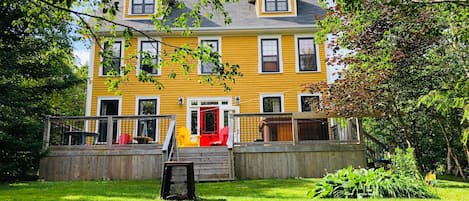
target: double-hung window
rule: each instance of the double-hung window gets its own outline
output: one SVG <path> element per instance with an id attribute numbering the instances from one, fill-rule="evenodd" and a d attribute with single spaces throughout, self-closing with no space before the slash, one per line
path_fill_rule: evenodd
<path id="1" fill-rule="evenodd" d="M 102 75 L 107 75 L 109 71 L 113 70 L 118 74 L 120 74 L 121 59 L 122 47 L 122 41 L 115 41 L 112 45 L 108 42 L 104 43 L 103 62 Z"/>
<path id="2" fill-rule="evenodd" d="M 265 11 L 268 12 L 289 11 L 288 10 L 288 0 L 264 0 L 265 7 Z"/>
<path id="3" fill-rule="evenodd" d="M 262 112 L 282 112 L 282 97 L 280 96 L 263 96 L 261 100 L 262 100 Z"/>
<path id="4" fill-rule="evenodd" d="M 301 95 L 300 98 L 300 106 L 301 112 L 312 112 L 317 111 L 318 108 L 319 110 L 320 98 L 318 95 Z M 314 105 L 314 109 L 313 107 Z"/>
<path id="5" fill-rule="evenodd" d="M 140 44 L 140 54 L 139 58 L 140 62 L 139 64 L 140 66 L 140 70 L 142 70 L 150 74 L 154 75 L 158 75 L 159 73 L 157 68 L 156 67 L 158 63 L 159 47 L 159 43 L 155 41 L 141 41 Z"/>
<path id="6" fill-rule="evenodd" d="M 213 39 L 215 40 L 210 39 L 208 40 L 201 40 L 200 43 L 202 46 L 211 48 L 211 52 L 215 53 L 215 52 L 219 54 L 220 53 L 219 44 L 219 40 Z M 215 68 L 215 64 L 212 62 L 201 62 L 200 68 L 201 66 L 200 73 L 203 74 L 208 74 L 213 73 L 213 69 Z M 209 56 L 212 58 L 212 55 Z M 214 54 L 213 56 L 215 56 Z"/>
<path id="7" fill-rule="evenodd" d="M 261 39 L 261 52 L 262 72 L 280 72 L 279 45 L 279 39 L 273 38 L 275 39 Z"/>
<path id="8" fill-rule="evenodd" d="M 315 43 L 314 45 L 314 39 L 311 37 L 306 37 L 304 38 L 297 38 L 297 50 L 298 70 L 301 72 L 307 72 L 318 71 L 317 55 Z"/>
<path id="9" fill-rule="evenodd" d="M 131 8 L 131 13 L 134 14 L 152 14 L 154 13 L 155 5 L 155 0 L 130 0 L 132 1 Z"/>

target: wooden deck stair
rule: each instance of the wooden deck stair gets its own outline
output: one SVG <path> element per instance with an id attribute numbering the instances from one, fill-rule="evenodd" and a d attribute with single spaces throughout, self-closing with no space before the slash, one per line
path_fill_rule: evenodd
<path id="1" fill-rule="evenodd" d="M 172 160 L 175 161 L 192 161 L 194 164 L 194 175 L 196 181 L 221 181 L 232 180 L 234 179 L 230 171 L 231 171 L 230 164 L 230 160 L 231 160 L 229 152 L 226 147 L 194 147 L 190 148 L 178 148 Z"/>

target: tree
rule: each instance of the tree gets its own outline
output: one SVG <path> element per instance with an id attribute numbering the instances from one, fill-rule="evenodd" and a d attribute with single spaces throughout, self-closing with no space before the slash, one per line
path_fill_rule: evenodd
<path id="1" fill-rule="evenodd" d="M 191 73 L 196 66 L 191 60 L 198 60 L 214 64 L 213 74 L 200 76 L 199 82 L 211 85 L 218 83 L 227 91 L 231 90 L 231 83 L 235 83 L 235 78 L 243 76 L 239 71 L 239 66 L 221 62 L 220 56 L 217 51 L 213 51 L 209 46 L 200 46 L 194 49 L 189 47 L 189 45 L 176 46 L 157 40 L 151 35 L 126 24 L 118 22 L 115 18 L 119 11 L 119 2 L 108 0 L 34 0 L 33 3 L 50 11 L 61 11 L 69 13 L 74 17 L 68 23 L 76 23 L 80 28 L 76 31 L 86 36 L 102 50 L 101 57 L 106 58 L 112 58 L 111 47 L 107 52 L 101 44 L 107 43 L 112 44 L 116 36 L 124 37 L 125 41 L 125 47 L 129 47 L 129 40 L 135 32 L 141 35 L 152 41 L 160 43 L 160 46 L 166 46 L 174 48 L 174 53 L 164 52 L 159 57 L 163 62 L 153 64 L 153 68 L 159 69 L 165 67 L 169 63 L 173 63 L 180 66 L 183 75 Z M 182 28 L 185 30 L 182 34 L 187 36 L 192 33 L 192 29 L 200 26 L 204 17 L 213 18 L 214 15 L 223 15 L 226 24 L 231 22 L 229 15 L 224 9 L 224 4 L 237 2 L 237 0 L 206 0 L 194 2 L 191 9 L 187 9 L 183 1 L 175 0 L 157 0 L 157 11 L 152 16 L 152 21 L 155 28 L 155 32 L 171 32 L 172 28 Z M 110 90 L 118 91 L 120 83 L 127 80 L 127 75 L 130 71 L 135 69 L 135 66 L 127 64 L 122 71 L 123 75 L 112 68 L 112 62 L 104 62 L 103 66 L 109 69 L 108 76 L 107 85 Z M 155 77 L 150 75 L 144 71 L 140 71 L 138 78 L 139 81 L 153 83 L 157 89 L 163 89 L 164 85 Z M 167 17 L 173 12 L 181 14 L 178 17 L 171 19 Z M 174 79 L 179 73 L 172 71 L 169 77 Z M 81 8 L 97 8 L 97 12 L 92 9 L 84 10 L 77 9 L 78 4 Z M 97 32 L 106 31 L 110 35 L 102 36 Z M 150 58 L 144 58 L 143 62 L 152 63 Z M 134 59 L 134 55 L 123 59 Z M 123 31 L 117 31 L 118 28 L 123 29 Z M 165 62 L 164 58 L 170 58 Z M 142 52 L 144 55 L 149 53 Z"/>
<path id="2" fill-rule="evenodd" d="M 42 155 L 42 132 L 43 122 L 46 114 L 54 114 L 50 102 L 51 94 L 59 94 L 83 81 L 72 72 L 73 59 L 68 32 L 71 27 L 62 20 L 69 17 L 68 13 L 60 12 L 49 14 L 41 13 L 40 9 L 30 4 L 25 0 L 5 0 L 1 2 L 0 13 L 0 65 L 0 172 L 0 181 L 9 181 L 19 179 L 32 179 L 36 177 L 39 160 Z M 30 16 L 39 16 L 34 18 Z"/>
<path id="3" fill-rule="evenodd" d="M 390 120 L 393 131 L 389 134 L 401 136 L 408 146 L 414 146 L 425 150 L 416 149 L 417 157 L 428 150 L 427 142 L 417 137 L 424 133 L 432 133 L 443 137 L 447 150 L 448 162 L 455 161 L 460 175 L 464 176 L 462 168 L 464 163 L 469 165 L 469 159 L 462 164 L 459 160 L 460 146 L 468 158 L 466 143 L 467 139 L 461 130 L 468 127 L 467 114 L 467 101 L 469 72 L 467 63 L 468 47 L 468 6 L 458 1 L 438 2 L 427 1 L 375 0 L 337 0 L 335 6 L 328 8 L 328 15 L 320 22 L 321 30 L 316 37 L 324 39 L 327 33 L 334 33 L 338 38 L 333 46 L 337 48 L 344 47 L 353 51 L 347 55 L 337 55 L 328 62 L 347 65 L 348 69 L 343 74 L 343 79 L 331 85 L 324 83 L 310 83 L 305 87 L 312 92 L 319 91 L 327 92 L 330 96 L 324 96 L 323 105 L 325 110 L 349 116 L 380 116 Z M 431 162 L 425 165 L 431 167 Z M 428 135 L 425 139 L 431 139 Z"/>

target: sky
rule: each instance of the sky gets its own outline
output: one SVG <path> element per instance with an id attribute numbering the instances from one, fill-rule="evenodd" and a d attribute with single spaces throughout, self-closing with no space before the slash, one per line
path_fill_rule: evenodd
<path id="1" fill-rule="evenodd" d="M 73 43 L 73 53 L 75 56 L 75 60 L 77 65 L 88 65 L 89 60 L 90 56 L 89 44 L 85 44 L 85 42 L 83 41 L 76 41 L 74 42 Z"/>
<path id="2" fill-rule="evenodd" d="M 89 65 L 90 51 L 89 46 L 89 41 L 87 40 L 81 40 L 79 41 L 73 41 L 72 48 L 73 46 L 73 53 L 75 57 L 75 61 L 77 65 Z M 83 6 L 85 5 L 76 5 L 78 6 L 74 6 L 73 10 L 75 10 L 79 12 L 82 12 L 87 13 L 87 7 L 85 7 L 90 5 Z M 72 35 L 77 36 L 81 36 L 75 31 L 78 29 L 78 25 L 76 24 L 72 24 L 73 31 Z M 86 16 L 82 16 L 85 21 L 88 21 L 88 17 Z"/>

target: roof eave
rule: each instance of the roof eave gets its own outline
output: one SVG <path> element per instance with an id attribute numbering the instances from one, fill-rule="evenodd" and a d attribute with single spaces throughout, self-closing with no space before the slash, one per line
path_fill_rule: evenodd
<path id="1" fill-rule="evenodd" d="M 281 33 L 285 34 L 302 33 L 310 33 L 315 32 L 318 28 L 318 26 L 314 24 L 308 25 L 287 26 L 255 27 L 205 27 L 191 28 L 192 33 L 191 36 L 206 35 L 248 35 L 271 34 L 277 34 Z M 185 28 L 173 28 L 171 32 L 157 32 L 153 30 L 140 30 L 148 35 L 169 36 L 181 36 L 181 33 L 185 31 Z M 109 36 L 109 31 L 102 31 L 98 33 L 101 35 Z M 122 30 L 117 30 L 117 33 L 120 34 Z M 134 32 L 134 35 L 141 35 L 141 34 Z"/>

